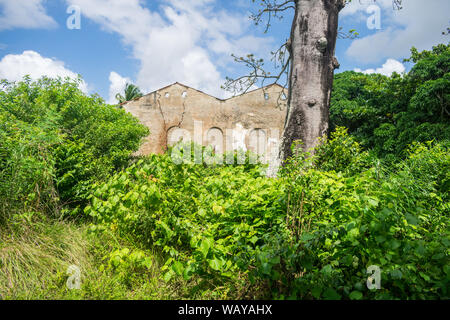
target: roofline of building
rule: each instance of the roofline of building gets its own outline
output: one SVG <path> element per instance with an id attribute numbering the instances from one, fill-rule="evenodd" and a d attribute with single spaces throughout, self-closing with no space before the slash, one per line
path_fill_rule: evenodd
<path id="1" fill-rule="evenodd" d="M 168 85 L 156 90 L 137 98 L 127 101 L 118 104 L 122 106 L 130 102 L 139 100 L 143 97 L 148 96 L 155 93 L 159 91 L 161 91 L 170 87 L 177 84 L 184 87 L 188 89 L 191 89 L 220 101 L 225 101 L 229 100 L 254 92 L 258 90 L 263 90 L 268 88 L 272 86 L 277 86 L 283 89 L 285 89 L 285 88 L 277 83 L 270 84 L 263 87 L 254 89 L 237 95 L 231 97 L 226 99 L 221 99 L 197 89 L 191 87 L 183 84 L 179 82 L 175 82 L 169 85 Z"/>

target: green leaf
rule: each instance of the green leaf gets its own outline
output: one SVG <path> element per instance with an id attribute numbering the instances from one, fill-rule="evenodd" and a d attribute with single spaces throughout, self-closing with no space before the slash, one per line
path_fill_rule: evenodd
<path id="1" fill-rule="evenodd" d="M 257 240 L 258 242 L 258 238 L 256 235 L 249 239 L 249 240 L 252 244 L 256 244 Z"/>
<path id="2" fill-rule="evenodd" d="M 348 233 L 348 237 L 351 239 L 353 239 L 359 236 L 360 233 L 358 228 L 355 228 L 351 229 Z"/>
<path id="3" fill-rule="evenodd" d="M 318 286 L 314 286 L 316 287 L 312 288 L 311 293 L 312 294 L 314 298 L 319 299 L 321 298 L 322 288 L 323 287 Z"/>
<path id="4" fill-rule="evenodd" d="M 216 258 L 209 260 L 209 265 L 213 270 L 218 271 L 220 270 L 223 264 L 221 261 Z"/>
<path id="5" fill-rule="evenodd" d="M 403 275 L 401 271 L 397 269 L 393 270 L 390 273 L 391 277 L 394 279 L 401 279 Z"/>
<path id="6" fill-rule="evenodd" d="M 361 300 L 363 298 L 363 294 L 359 291 L 352 291 L 349 296 L 350 299 L 353 300 Z"/>
<path id="7" fill-rule="evenodd" d="M 428 281 L 432 280 L 431 279 L 427 274 L 423 272 L 419 272 L 419 273 L 424 280 Z"/>
<path id="8" fill-rule="evenodd" d="M 392 240 L 389 244 L 391 249 L 394 250 L 398 249 L 401 245 L 401 243 L 400 242 L 396 240 Z"/>
<path id="9" fill-rule="evenodd" d="M 216 214 L 223 213 L 223 207 L 216 205 L 215 204 L 212 208 L 213 212 Z"/>
<path id="10" fill-rule="evenodd" d="M 173 265 L 172 266 L 172 270 L 178 275 L 182 275 L 184 271 L 184 268 L 182 263 L 178 261 L 175 261 Z"/>
<path id="11" fill-rule="evenodd" d="M 164 274 L 163 279 L 165 282 L 169 282 L 172 278 L 174 274 L 173 270 L 170 270 L 168 271 Z"/>
<path id="12" fill-rule="evenodd" d="M 328 288 L 324 291 L 323 296 L 325 300 L 339 300 L 341 299 L 341 295 L 340 295 L 332 288 Z"/>
<path id="13" fill-rule="evenodd" d="M 214 242 L 210 239 L 209 238 L 202 240 L 202 241 L 199 249 L 202 254 L 204 258 L 206 258 L 208 254 L 211 247 L 211 243 Z"/>
<path id="14" fill-rule="evenodd" d="M 407 213 L 405 215 L 406 221 L 407 219 L 408 224 L 417 226 L 418 224 L 419 226 L 419 219 L 411 214 Z"/>
<path id="15" fill-rule="evenodd" d="M 266 275 L 270 275 L 272 269 L 272 265 L 266 262 L 264 262 L 263 264 L 262 262 L 261 269 L 262 273 Z"/>

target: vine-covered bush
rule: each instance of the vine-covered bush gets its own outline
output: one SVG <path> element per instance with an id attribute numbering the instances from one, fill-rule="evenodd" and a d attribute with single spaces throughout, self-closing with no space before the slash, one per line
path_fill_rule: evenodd
<path id="1" fill-rule="evenodd" d="M 254 253 L 264 234 L 282 229 L 284 207 L 283 192 L 284 188 L 281 181 L 267 179 L 261 175 L 261 171 L 259 167 L 249 168 L 242 166 L 206 167 L 202 165 L 188 164 L 176 165 L 168 155 L 153 155 L 111 178 L 108 182 L 98 185 L 93 195 L 92 204 L 85 209 L 86 213 L 95 218 L 96 223 L 94 230 L 114 230 L 124 237 L 134 235 L 144 243 L 157 247 L 167 254 L 166 269 L 166 280 L 178 275 L 188 279 L 195 275 L 218 280 L 235 278 L 238 272 L 244 272 L 254 261 Z"/>
<path id="2" fill-rule="evenodd" d="M 369 165 L 368 156 L 344 130 L 338 130 L 313 159 L 298 155 L 299 160 L 292 159 L 279 179 L 269 179 L 262 176 L 260 168 L 245 169 L 241 166 L 208 166 L 191 164 L 175 165 L 168 155 L 152 156 L 139 162 L 96 187 L 91 204 L 84 211 L 94 218 L 93 230 L 99 232 L 112 230 L 121 236 L 136 239 L 147 246 L 159 248 L 166 256 L 165 277 L 167 281 L 177 276 L 189 279 L 196 274 L 216 285 L 234 284 L 245 278 L 255 285 L 267 284 L 262 297 L 292 298 L 367 299 L 377 298 L 396 299 L 416 298 L 421 299 L 448 297 L 449 271 L 448 265 L 449 243 L 448 223 L 449 219 L 448 190 L 448 167 L 450 163 L 447 145 L 416 145 L 411 148 L 410 157 L 394 169 L 380 168 L 381 164 Z M 367 287 L 367 267 L 375 265 L 381 269 L 381 290 L 370 291 Z M 338 162 L 341 155 L 350 162 Z M 355 164 L 360 164 L 360 170 L 355 170 Z"/>
<path id="3" fill-rule="evenodd" d="M 288 276 L 284 292 L 295 297 L 324 298 L 424 299 L 448 297 L 450 269 L 448 265 L 449 253 L 449 217 L 448 190 L 440 186 L 448 184 L 448 168 L 450 161 L 447 145 L 428 145 L 417 144 L 410 150 L 411 156 L 391 172 L 381 171 L 374 167 L 355 175 L 347 175 L 343 172 L 325 171 L 311 169 L 297 176 L 290 188 L 291 199 L 300 199 L 291 206 L 288 226 L 295 237 L 289 250 L 280 251 L 279 236 L 275 237 L 263 251 L 281 253 L 280 259 L 288 261 L 287 268 L 277 270 Z M 374 265 L 381 269 L 381 289 L 372 291 L 366 287 L 367 267 Z"/>

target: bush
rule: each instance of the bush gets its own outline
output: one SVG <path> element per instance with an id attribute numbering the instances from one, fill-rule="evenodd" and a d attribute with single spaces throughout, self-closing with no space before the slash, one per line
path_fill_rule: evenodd
<path id="1" fill-rule="evenodd" d="M 340 128 L 326 144 L 319 148 L 316 159 L 307 158 L 302 154 L 290 161 L 279 180 L 262 177 L 260 168 L 247 169 L 243 166 L 207 166 L 190 164 L 175 165 L 168 155 L 152 156 L 119 173 L 106 182 L 97 185 L 90 205 L 84 211 L 94 219 L 93 231 L 114 230 L 119 236 L 138 240 L 147 246 L 159 248 L 166 258 L 164 270 L 166 281 L 179 277 L 189 280 L 195 275 L 202 277 L 209 286 L 223 286 L 234 292 L 244 278 L 250 292 L 257 292 L 263 282 L 265 290 L 258 292 L 260 297 L 323 299 L 427 299 L 448 297 L 448 224 L 449 214 L 447 198 L 448 171 L 449 159 L 446 147 L 438 144 L 434 146 L 420 144 L 412 147 L 410 158 L 391 171 L 380 164 L 372 166 L 367 154 Z M 382 269 L 382 289 L 374 291 L 367 289 L 367 267 L 375 265 Z M 309 165 L 298 165 L 307 160 Z"/>
<path id="2" fill-rule="evenodd" d="M 276 235 L 261 249 L 267 255 L 278 256 L 282 262 L 273 266 L 280 274 L 288 275 L 282 293 L 294 297 L 336 299 L 342 298 L 359 299 L 431 299 L 448 297 L 449 271 L 448 265 L 449 235 L 448 225 L 449 221 L 448 188 L 441 188 L 448 183 L 448 167 L 450 160 L 446 146 L 417 144 L 411 148 L 409 159 L 398 165 L 396 171 L 384 173 L 371 168 L 354 175 L 344 175 L 348 167 L 341 167 L 343 172 L 325 171 L 310 169 L 294 180 L 290 188 L 290 199 L 299 199 L 288 207 L 288 224 L 295 241 L 280 243 L 280 236 Z M 366 287 L 367 267 L 375 265 L 382 269 L 382 288 L 373 292 Z"/>
<path id="3" fill-rule="evenodd" d="M 324 142 L 318 146 L 315 155 L 314 163 L 317 168 L 323 171 L 331 171 L 342 172 L 349 176 L 364 171 L 373 166 L 379 164 L 376 157 L 367 151 L 363 151 L 361 145 L 351 136 L 347 135 L 347 129 L 342 127 L 337 127 L 335 131 L 331 133 L 329 141 Z"/>
<path id="4" fill-rule="evenodd" d="M 3 220 L 13 212 L 26 210 L 30 208 L 55 214 L 60 196 L 63 204 L 77 205 L 83 203 L 89 193 L 91 183 L 106 178 L 110 173 L 127 165 L 131 154 L 138 149 L 142 138 L 148 134 L 148 129 L 124 111 L 106 104 L 97 96 L 87 96 L 78 89 L 79 81 L 43 78 L 35 82 L 26 78 L 20 83 L 1 81 L 3 89 L 0 93 L 0 176 L 2 180 L 0 187 L 0 215 Z"/>
<path id="5" fill-rule="evenodd" d="M 0 224 L 3 224 L 8 217 L 15 213 L 25 211 L 29 208 L 33 208 L 38 211 L 53 212 L 57 206 L 58 199 L 55 184 L 55 160 L 49 149 L 62 140 L 55 131 L 46 131 L 36 126 L 32 126 L 19 120 L 12 115 L 7 113 L 2 109 L 0 104 L 0 215 Z"/>
<path id="6" fill-rule="evenodd" d="M 274 232 L 283 226 L 283 187 L 280 181 L 267 179 L 260 174 L 261 170 L 257 167 L 250 169 L 245 166 L 224 166 L 208 167 L 192 164 L 175 165 L 168 155 L 153 155 L 111 178 L 107 183 L 99 184 L 93 194 L 92 204 L 84 211 L 95 219 L 94 230 L 115 230 L 121 237 L 133 237 L 150 246 L 156 247 L 166 255 L 165 280 L 178 276 L 189 280 L 195 275 L 216 283 L 231 282 L 248 273 L 247 269 L 255 262 L 255 252 L 264 234 Z"/>

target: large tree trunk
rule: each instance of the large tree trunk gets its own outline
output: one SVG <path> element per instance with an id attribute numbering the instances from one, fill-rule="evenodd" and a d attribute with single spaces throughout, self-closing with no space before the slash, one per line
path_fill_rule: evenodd
<path id="1" fill-rule="evenodd" d="M 334 71 L 338 66 L 337 60 L 334 56 L 338 29 L 338 14 L 345 4 L 345 0 L 297 0 L 296 5 L 295 16 L 293 21 L 290 40 L 291 68 L 290 72 L 288 106 L 287 116 L 284 131 L 282 136 L 278 158 L 279 164 L 292 155 L 291 146 L 294 141 L 299 140 L 303 142 L 302 149 L 307 152 L 318 144 L 318 138 L 328 133 L 329 107 Z"/>

